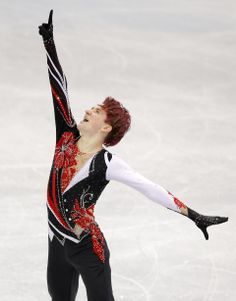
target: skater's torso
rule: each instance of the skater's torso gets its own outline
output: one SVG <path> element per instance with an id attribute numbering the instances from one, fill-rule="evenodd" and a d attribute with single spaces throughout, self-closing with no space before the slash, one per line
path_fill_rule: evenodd
<path id="1" fill-rule="evenodd" d="M 75 175 L 76 174 L 78 174 L 82 168 L 83 167 L 87 165 L 90 158 L 91 159 L 93 157 L 96 152 L 90 153 L 84 153 L 80 152 L 78 146 L 76 152 L 78 153 L 77 154 L 75 158 L 75 164 L 66 168 L 66 172 L 68 175 L 68 186 L 67 183 L 64 183 L 64 187 L 62 187 L 63 192 L 68 188 L 69 184 Z M 73 231 L 76 235 L 77 237 L 81 237 L 80 236 L 84 230 L 85 229 L 77 224 L 75 224 Z M 93 212 L 91 209 L 88 209 L 88 213 L 85 213 L 85 216 L 88 221 L 94 221 L 95 219 Z"/>
<path id="2" fill-rule="evenodd" d="M 90 234 L 95 239 L 94 244 L 98 248 L 102 246 L 103 236 L 98 225 L 95 220 L 94 209 L 97 201 L 101 193 L 109 181 L 107 181 L 105 175 L 107 166 L 106 165 L 104 155 L 110 153 L 106 150 L 102 149 L 95 153 L 86 155 L 82 155 L 79 150 L 77 145 L 79 137 L 79 132 L 75 131 L 64 131 L 57 141 L 51 170 L 48 183 L 48 198 L 47 203 L 49 219 L 49 227 L 60 240 L 65 237 L 78 243 L 86 236 Z"/>
<path id="3" fill-rule="evenodd" d="M 95 152 L 87 153 L 81 152 L 78 146 L 78 144 L 79 138 L 78 141 L 75 141 L 74 154 L 73 153 L 74 159 L 70 160 L 70 164 L 62 170 L 61 181 L 60 185 L 62 194 L 70 188 L 69 185 L 72 181 L 74 179 L 75 175 L 79 175 L 81 169 L 85 166 L 87 166 L 92 157 L 101 150 L 101 149 Z M 73 229 L 73 232 L 77 235 L 75 236 L 80 237 L 81 234 L 85 229 L 76 223 Z M 91 221 L 95 221 L 95 216 L 94 218 L 93 210 L 89 207 L 88 212 L 89 213 L 85 212 L 85 216 L 88 222 Z"/>

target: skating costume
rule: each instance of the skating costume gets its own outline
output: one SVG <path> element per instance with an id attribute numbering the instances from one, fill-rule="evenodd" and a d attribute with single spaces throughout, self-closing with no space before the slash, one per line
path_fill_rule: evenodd
<path id="1" fill-rule="evenodd" d="M 56 127 L 56 143 L 54 156 L 48 184 L 47 202 L 48 214 L 49 233 L 52 238 L 52 233 L 63 243 L 66 238 L 74 242 L 79 243 L 86 235 L 91 235 L 95 252 L 103 262 L 105 260 L 103 252 L 104 237 L 94 217 L 94 207 L 101 193 L 110 180 L 116 180 L 132 187 L 138 190 L 152 200 L 170 209 L 180 212 L 179 208 L 184 205 L 159 185 L 152 182 L 131 169 L 123 160 L 116 155 L 111 153 L 104 148 L 88 160 L 81 170 L 76 171 L 75 167 L 76 163 L 75 158 L 78 153 L 77 142 L 80 137 L 80 134 L 75 121 L 72 115 L 69 104 L 66 78 L 59 63 L 54 42 L 52 39 L 44 43 L 47 53 L 47 58 L 49 77 L 53 99 Z M 85 230 L 78 237 L 71 231 L 75 226 L 76 223 Z"/>
<path id="2" fill-rule="evenodd" d="M 77 145 L 80 134 L 70 108 L 67 89 L 67 81 L 59 62 L 54 42 L 52 38 L 44 42 L 47 58 L 48 70 L 54 108 L 56 132 L 56 142 L 54 155 L 47 188 L 48 234 L 49 251 L 48 256 L 47 276 L 48 290 L 53 300 L 74 300 L 78 289 L 78 278 L 81 273 L 87 290 L 88 300 L 114 300 L 111 283 L 111 272 L 109 262 L 110 252 L 103 234 L 95 220 L 94 211 L 97 200 L 110 180 L 115 180 L 135 188 L 152 200 L 170 209 L 180 212 L 180 207 L 184 205 L 163 188 L 147 179 L 130 168 L 122 159 L 103 148 L 91 157 L 80 170 L 76 170 L 76 156 L 79 151 Z M 76 224 L 82 229 L 81 235 L 76 235 L 73 231 Z M 91 272 L 91 265 L 95 267 Z"/>

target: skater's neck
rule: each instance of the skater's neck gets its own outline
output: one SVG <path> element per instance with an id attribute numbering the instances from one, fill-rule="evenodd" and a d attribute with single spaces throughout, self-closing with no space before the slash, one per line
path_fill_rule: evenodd
<path id="1" fill-rule="evenodd" d="M 91 153 L 96 152 L 102 149 L 103 149 L 102 141 L 99 140 L 95 137 L 89 137 L 81 136 L 77 143 L 77 145 L 80 151 L 86 153 Z"/>

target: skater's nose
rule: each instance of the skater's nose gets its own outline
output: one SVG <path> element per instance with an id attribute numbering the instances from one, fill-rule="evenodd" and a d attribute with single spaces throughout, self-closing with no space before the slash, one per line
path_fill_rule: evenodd
<path id="1" fill-rule="evenodd" d="M 87 109 L 86 111 L 85 109 L 85 113 L 88 115 L 92 114 L 91 113 L 91 109 Z"/>

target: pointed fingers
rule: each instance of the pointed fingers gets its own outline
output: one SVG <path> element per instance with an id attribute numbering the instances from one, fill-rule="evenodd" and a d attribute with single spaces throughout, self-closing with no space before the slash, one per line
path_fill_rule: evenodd
<path id="1" fill-rule="evenodd" d="M 52 24 L 52 20 L 53 10 L 50 10 L 50 12 L 48 20 L 48 25 L 51 25 Z"/>
<path id="2" fill-rule="evenodd" d="M 221 222 L 226 222 L 228 221 L 228 217 L 221 217 L 221 221 L 222 220 Z"/>
<path id="3" fill-rule="evenodd" d="M 204 235 L 206 240 L 210 239 L 209 238 L 208 232 L 207 231 L 205 227 L 204 229 L 202 229 Z"/>
<path id="4" fill-rule="evenodd" d="M 209 238 L 208 231 L 207 233 L 206 227 L 199 227 L 203 233 L 204 235 L 206 240 L 210 239 Z"/>
<path id="5" fill-rule="evenodd" d="M 216 223 L 218 224 L 223 223 L 228 221 L 228 217 L 217 217 L 217 222 Z"/>

